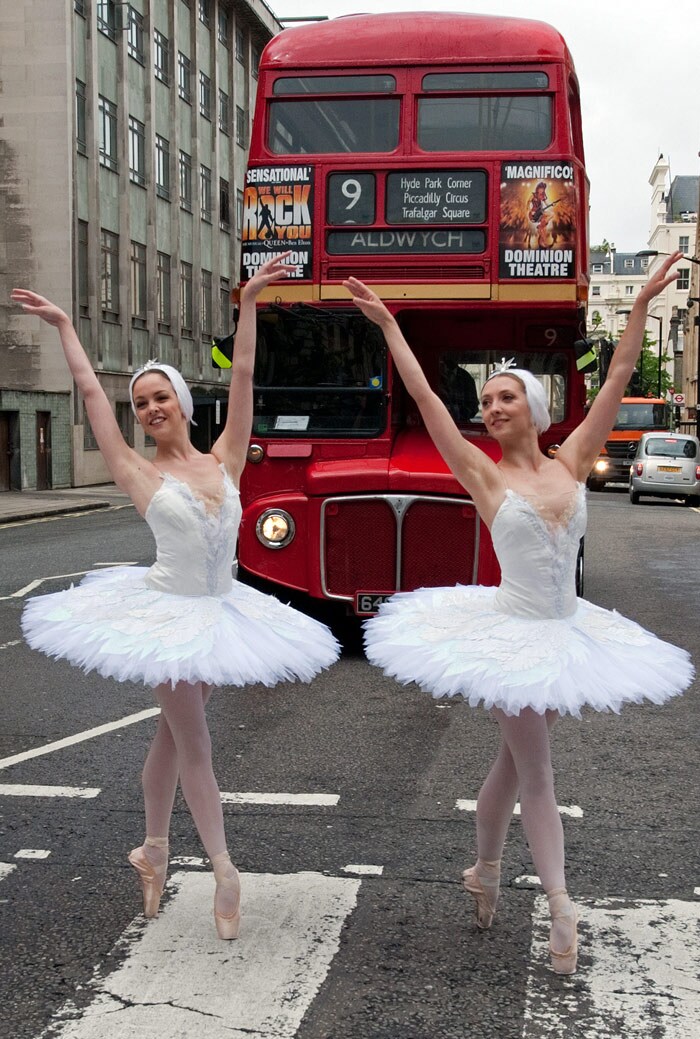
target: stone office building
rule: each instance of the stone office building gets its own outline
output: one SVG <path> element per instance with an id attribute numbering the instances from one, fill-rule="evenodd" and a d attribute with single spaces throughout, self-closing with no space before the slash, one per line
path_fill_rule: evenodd
<path id="1" fill-rule="evenodd" d="M 22 0 L 0 8 L 0 412 L 0 490 L 87 485 L 109 479 L 53 329 L 8 305 L 12 286 L 32 287 L 70 313 L 128 441 L 143 450 L 143 435 L 131 412 L 127 390 L 131 372 L 151 356 L 176 365 L 194 389 L 198 435 L 204 444 L 216 432 L 214 398 L 226 396 L 220 373 L 211 367 L 209 340 L 231 330 L 230 290 L 237 284 L 240 224 L 249 125 L 257 86 L 257 63 L 263 46 L 281 27 L 263 0 Z"/>

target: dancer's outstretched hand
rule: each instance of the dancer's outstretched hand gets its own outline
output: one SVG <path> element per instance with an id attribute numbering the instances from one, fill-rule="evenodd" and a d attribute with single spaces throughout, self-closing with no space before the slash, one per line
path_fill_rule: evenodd
<path id="1" fill-rule="evenodd" d="M 670 255 L 660 266 L 641 289 L 638 295 L 637 300 L 642 302 L 646 306 L 669 285 L 678 278 L 678 271 L 670 268 L 684 257 L 682 252 L 678 251 Z"/>
<path id="2" fill-rule="evenodd" d="M 70 323 L 70 319 L 66 313 L 47 299 L 31 291 L 17 288 L 12 290 L 11 297 L 12 302 L 19 304 L 27 314 L 37 316 L 52 326 L 57 326 L 64 322 Z"/>
<path id="3" fill-rule="evenodd" d="M 241 298 L 245 296 L 255 298 L 265 288 L 272 283 L 288 277 L 294 268 L 283 261 L 292 254 L 290 250 L 274 256 L 263 264 L 246 284 L 242 291 Z"/>
<path id="4" fill-rule="evenodd" d="M 352 277 L 343 282 L 343 286 L 352 294 L 354 303 L 368 319 L 380 326 L 385 326 L 395 320 L 385 305 L 375 292 L 358 279 Z"/>

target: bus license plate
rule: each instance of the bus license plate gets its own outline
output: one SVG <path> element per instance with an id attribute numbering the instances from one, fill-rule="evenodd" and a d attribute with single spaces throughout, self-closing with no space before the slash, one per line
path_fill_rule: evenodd
<path id="1" fill-rule="evenodd" d="M 356 592 L 354 602 L 354 610 L 357 616 L 370 616 L 376 614 L 382 604 L 392 597 L 394 593 Z"/>
<path id="2" fill-rule="evenodd" d="M 659 471 L 674 473 L 681 472 L 681 467 L 659 465 L 658 468 Z"/>

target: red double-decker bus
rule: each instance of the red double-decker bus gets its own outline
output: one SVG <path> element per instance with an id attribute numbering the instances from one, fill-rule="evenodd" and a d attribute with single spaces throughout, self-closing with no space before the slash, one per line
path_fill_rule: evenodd
<path id="1" fill-rule="evenodd" d="M 379 331 L 354 308 L 341 282 L 352 274 L 367 282 L 388 303 L 427 374 L 466 436 L 494 457 L 499 449 L 485 433 L 479 410 L 479 388 L 495 362 L 510 357 L 543 380 L 554 419 L 541 447 L 553 450 L 583 417 L 584 393 L 573 345 L 584 333 L 587 292 L 587 197 L 577 81 L 569 52 L 559 32 L 540 22 L 477 15 L 425 13 L 351 16 L 282 31 L 262 53 L 243 208 L 242 280 L 272 255 L 290 249 L 295 276 L 267 291 L 259 305 L 254 429 L 243 482 L 239 561 L 244 570 L 275 583 L 371 613 L 383 594 L 422 586 L 497 582 L 498 569 L 488 534 L 465 491 L 445 467 L 391 364 Z"/>

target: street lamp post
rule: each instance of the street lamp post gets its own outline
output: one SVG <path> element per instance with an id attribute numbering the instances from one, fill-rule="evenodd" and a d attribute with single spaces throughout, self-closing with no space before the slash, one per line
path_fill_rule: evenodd
<path id="1" fill-rule="evenodd" d="M 659 322 L 658 343 L 657 387 L 657 397 L 661 399 L 662 393 L 662 361 L 663 339 L 663 321 L 662 316 L 648 314 L 647 317 Z"/>
<path id="2" fill-rule="evenodd" d="M 642 374 L 643 374 L 641 359 L 641 354 L 636 370 L 638 371 L 640 392 L 640 394 L 643 390 Z M 631 313 L 631 309 L 624 308 L 622 309 L 618 309 L 615 311 L 616 315 L 626 315 L 628 318 Z"/>

